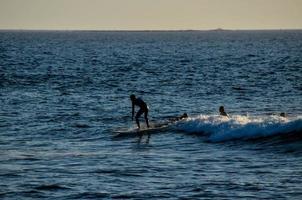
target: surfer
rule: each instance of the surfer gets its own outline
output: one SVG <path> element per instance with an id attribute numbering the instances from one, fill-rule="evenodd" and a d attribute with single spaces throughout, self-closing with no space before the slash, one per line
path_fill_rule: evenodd
<path id="1" fill-rule="evenodd" d="M 220 106 L 219 109 L 220 115 L 223 116 L 227 116 L 228 118 L 228 116 L 224 109 L 224 106 Z"/>
<path id="2" fill-rule="evenodd" d="M 280 116 L 285 118 L 286 116 L 286 115 L 283 111 L 282 113 L 281 111 Z"/>
<path id="3" fill-rule="evenodd" d="M 136 98 L 134 94 L 130 95 L 130 97 L 132 104 L 132 121 L 134 116 L 135 111 L 134 107 L 137 106 L 140 108 L 138 112 L 136 113 L 135 118 L 138 128 L 140 129 L 139 117 L 144 113 L 145 122 L 146 122 L 148 128 L 149 128 L 148 115 L 148 107 L 146 103 L 140 98 Z"/>
<path id="4" fill-rule="evenodd" d="M 185 113 L 180 116 L 173 117 L 169 117 L 166 121 L 159 123 L 157 123 L 153 126 L 156 128 L 161 128 L 166 126 L 172 123 L 177 122 L 184 119 L 188 118 L 188 114 L 186 113 Z"/>
<path id="5" fill-rule="evenodd" d="M 188 114 L 186 113 L 182 113 L 184 114 L 178 117 L 170 118 L 169 120 L 170 122 L 174 122 L 184 119 L 188 118 Z"/>

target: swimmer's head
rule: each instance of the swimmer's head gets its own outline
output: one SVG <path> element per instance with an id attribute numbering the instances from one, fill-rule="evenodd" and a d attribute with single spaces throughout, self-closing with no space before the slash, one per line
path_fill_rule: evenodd
<path id="1" fill-rule="evenodd" d="M 224 112 L 224 106 L 220 106 L 219 109 L 220 112 Z"/>
<path id="2" fill-rule="evenodd" d="M 281 113 L 280 114 L 281 117 L 286 117 L 285 113 L 283 112 Z"/>

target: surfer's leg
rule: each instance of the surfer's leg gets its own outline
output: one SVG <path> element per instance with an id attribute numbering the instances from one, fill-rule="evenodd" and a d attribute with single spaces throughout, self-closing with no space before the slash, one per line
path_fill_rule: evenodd
<path id="1" fill-rule="evenodd" d="M 140 129 L 140 125 L 139 120 L 140 119 L 136 118 L 136 122 L 139 129 Z"/>
<path id="2" fill-rule="evenodd" d="M 137 113 L 135 117 L 138 128 L 140 128 L 139 118 L 143 112 L 141 108 Z"/>
<path id="3" fill-rule="evenodd" d="M 145 110 L 144 115 L 145 120 L 148 128 L 149 128 L 148 115 L 148 110 L 149 109 Z"/>

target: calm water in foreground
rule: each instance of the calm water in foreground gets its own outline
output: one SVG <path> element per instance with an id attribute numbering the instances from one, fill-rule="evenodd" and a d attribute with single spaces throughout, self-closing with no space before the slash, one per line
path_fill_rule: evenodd
<path id="1" fill-rule="evenodd" d="M 194 32 L 78 32 L 0 31 L 0 199 L 30 199 L 34 198 L 51 199 L 116 199 L 302 199 L 302 31 L 216 31 Z M 144 99 L 150 107 L 150 124 L 165 122 L 167 118 L 187 112 L 190 117 L 186 120 L 171 124 L 141 137 L 131 134 L 115 137 L 117 131 L 128 129 L 129 133 L 136 128 L 131 119 L 131 107 L 129 95 L 133 93 Z M 231 118 L 218 117 L 218 108 L 222 104 Z M 280 112 L 286 112 L 287 118 L 279 117 Z"/>

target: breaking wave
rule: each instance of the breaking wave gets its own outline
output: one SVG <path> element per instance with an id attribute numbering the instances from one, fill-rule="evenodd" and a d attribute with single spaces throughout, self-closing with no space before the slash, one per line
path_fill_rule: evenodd
<path id="1" fill-rule="evenodd" d="M 189 118 L 186 120 L 176 124 L 176 129 L 179 130 L 191 133 L 205 134 L 210 142 L 219 142 L 231 140 L 246 140 L 253 139 L 290 134 L 302 134 L 302 116 L 298 116 L 290 118 L 286 118 L 278 116 L 250 116 L 234 115 L 230 117 L 226 117 L 215 115 L 201 115 Z"/>

